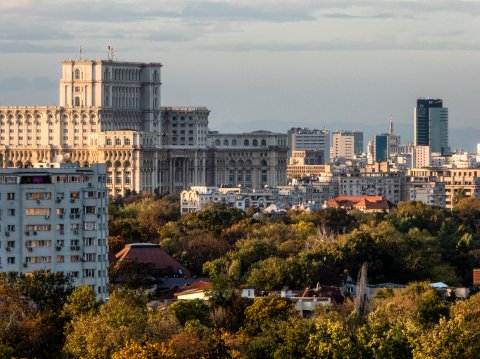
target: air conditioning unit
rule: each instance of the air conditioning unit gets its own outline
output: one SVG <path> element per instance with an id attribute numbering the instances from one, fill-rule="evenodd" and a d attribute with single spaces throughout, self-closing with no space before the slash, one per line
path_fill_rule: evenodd
<path id="1" fill-rule="evenodd" d="M 25 235 L 28 235 L 26 236 L 30 235 L 30 232 L 29 231 L 25 231 Z"/>
<path id="2" fill-rule="evenodd" d="M 6 251 L 10 252 L 11 251 L 11 247 L 7 246 L 6 248 L 5 246 Z"/>
<path id="3" fill-rule="evenodd" d="M 99 213 L 97 213 L 97 218 L 101 218 L 101 214 Z"/>
<path id="4" fill-rule="evenodd" d="M 88 187 L 91 187 L 89 188 L 93 187 L 93 183 L 88 183 Z"/>
<path id="5" fill-rule="evenodd" d="M 59 218 L 62 219 L 64 218 L 64 215 L 63 214 L 59 214 Z"/>
<path id="6" fill-rule="evenodd" d="M 79 234 L 79 231 L 78 230 L 74 230 L 74 234 L 77 235 Z"/>
<path id="7" fill-rule="evenodd" d="M 36 200 L 37 204 L 40 204 L 41 203 L 40 199 L 38 199 Z"/>
<path id="8" fill-rule="evenodd" d="M 49 218 L 50 220 L 50 216 L 48 215 L 46 215 L 45 218 L 46 219 L 48 220 Z"/>
<path id="9" fill-rule="evenodd" d="M 59 198 L 57 198 L 56 201 L 56 203 L 61 203 L 61 199 Z"/>
<path id="10" fill-rule="evenodd" d="M 23 267 L 26 268 L 28 265 L 28 263 L 23 263 Z"/>
<path id="11" fill-rule="evenodd" d="M 72 197 L 70 200 L 71 203 L 74 203 L 75 201 L 74 197 L 73 199 Z"/>
<path id="12" fill-rule="evenodd" d="M 8 237 L 10 236 L 10 232 L 6 231 L 8 232 L 5 232 L 5 236 Z"/>
<path id="13" fill-rule="evenodd" d="M 56 250 L 59 251 L 61 251 L 62 247 L 60 246 L 56 246 Z"/>
<path id="14" fill-rule="evenodd" d="M 64 235 L 64 230 L 60 230 L 60 234 L 63 235 Z"/>
<path id="15" fill-rule="evenodd" d="M 37 231 L 33 231 L 33 235 L 37 235 Z"/>
<path id="16" fill-rule="evenodd" d="M 70 218 L 73 219 L 75 218 L 75 215 L 74 214 L 70 214 Z"/>
<path id="17" fill-rule="evenodd" d="M 33 248 L 31 247 L 27 247 L 28 251 L 31 252 L 33 251 Z"/>

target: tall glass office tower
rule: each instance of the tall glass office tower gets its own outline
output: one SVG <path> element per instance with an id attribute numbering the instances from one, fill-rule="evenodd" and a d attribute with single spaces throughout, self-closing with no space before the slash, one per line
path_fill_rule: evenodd
<path id="1" fill-rule="evenodd" d="M 443 108 L 443 101 L 439 99 L 418 98 L 417 101 L 417 105 L 414 111 L 414 145 L 419 146 L 430 146 L 432 152 L 439 152 L 443 154 L 448 154 L 450 151 L 448 143 L 448 108 Z"/>

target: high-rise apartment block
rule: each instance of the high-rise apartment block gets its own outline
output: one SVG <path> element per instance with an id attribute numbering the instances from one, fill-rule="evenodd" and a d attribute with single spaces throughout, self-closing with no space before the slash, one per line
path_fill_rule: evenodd
<path id="1" fill-rule="evenodd" d="M 440 99 L 431 99 L 421 98 L 417 100 L 417 106 L 414 110 L 414 144 L 422 146 L 430 146 L 432 152 L 437 152 L 443 154 L 447 154 L 450 152 L 448 134 L 448 109 L 443 107 L 443 101 Z"/>
<path id="2" fill-rule="evenodd" d="M 106 299 L 108 295 L 108 249 L 107 245 L 108 229 L 108 197 L 106 185 L 106 168 L 104 164 L 92 165 L 88 167 L 79 167 L 75 164 L 39 164 L 32 168 L 4 168 L 0 170 L 0 270 L 4 272 L 14 272 L 27 274 L 40 269 L 63 273 L 71 277 L 74 285 L 86 284 L 96 291 L 98 299 Z"/>

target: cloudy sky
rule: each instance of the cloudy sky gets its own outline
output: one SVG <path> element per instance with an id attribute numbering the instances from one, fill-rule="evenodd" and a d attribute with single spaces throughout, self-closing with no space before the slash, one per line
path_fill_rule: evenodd
<path id="1" fill-rule="evenodd" d="M 211 127 L 222 129 L 230 124 L 245 122 L 307 123 L 314 127 L 333 127 L 339 122 L 374 125 L 386 130 L 390 115 L 399 123 L 412 123 L 414 105 L 417 97 L 443 98 L 450 113 L 450 126 L 480 128 L 480 103 L 479 99 L 480 67 L 480 1 L 407 0 L 399 1 L 337 0 L 232 0 L 226 1 L 170 0 L 0 0 L 0 19 L 2 26 L 0 33 L 0 106 L 58 104 L 57 82 L 60 76 L 60 60 L 77 57 L 81 45 L 84 58 L 105 59 L 107 46 L 114 46 L 116 59 L 163 63 L 163 89 L 162 100 L 164 105 L 205 105 L 211 110 Z"/>

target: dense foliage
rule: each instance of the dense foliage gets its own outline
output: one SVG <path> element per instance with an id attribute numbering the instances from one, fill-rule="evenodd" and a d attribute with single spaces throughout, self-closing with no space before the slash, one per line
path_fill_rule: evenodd
<path id="1" fill-rule="evenodd" d="M 111 202 L 110 245 L 112 251 L 118 251 L 127 243 L 146 241 L 160 243 L 165 250 L 199 275 L 208 275 L 213 285 L 209 302 L 181 302 L 149 309 L 141 288 L 150 284 L 142 281 L 149 267 L 128 263 L 110 273 L 114 282 L 108 303 L 96 303 L 94 291 L 87 287 L 72 288 L 68 278 L 46 272 L 36 272 L 29 276 L 9 274 L 0 276 L 0 357 L 51 358 L 385 358 L 476 358 L 480 350 L 480 293 L 464 301 L 444 300 L 426 283 L 440 280 L 451 285 L 472 285 L 472 268 L 480 266 L 480 200 L 461 199 L 454 210 L 433 207 L 417 202 L 402 203 L 391 213 L 368 214 L 331 209 L 300 213 L 291 211 L 287 216 L 255 219 L 252 214 L 214 204 L 199 213 L 179 214 L 178 197 L 160 198 L 137 196 Z M 368 263 L 369 282 L 410 283 L 405 290 L 382 290 L 360 315 L 355 309 L 355 302 L 349 299 L 345 305 L 321 308 L 309 319 L 300 317 L 289 301 L 273 296 L 267 296 L 252 300 L 241 298 L 235 288 L 244 283 L 267 291 L 288 287 L 299 289 L 328 283 L 328 271 L 339 273 L 347 270 L 354 279 L 364 261 Z"/>

